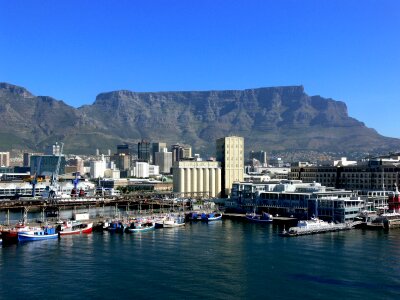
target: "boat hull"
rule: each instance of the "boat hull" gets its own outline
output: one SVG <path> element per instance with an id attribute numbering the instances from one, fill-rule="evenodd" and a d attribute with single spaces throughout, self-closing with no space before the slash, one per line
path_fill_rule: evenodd
<path id="1" fill-rule="evenodd" d="M 40 235 L 34 235 L 27 233 L 19 233 L 18 236 L 18 241 L 21 242 L 37 241 L 53 239 L 58 239 L 59 235 L 58 234 Z"/>
<path id="2" fill-rule="evenodd" d="M 74 230 L 61 231 L 59 232 L 61 236 L 68 235 L 83 234 L 87 234 L 92 233 L 93 229 L 93 223 L 88 223 L 86 227 L 80 228 L 78 228 Z"/>
<path id="3" fill-rule="evenodd" d="M 151 226 L 143 228 L 128 228 L 128 231 L 132 233 L 144 232 L 153 230 L 155 229 L 155 225 Z"/>
<path id="4" fill-rule="evenodd" d="M 259 223 L 271 223 L 274 221 L 271 219 L 264 219 L 256 218 L 249 216 L 247 216 L 245 217 L 248 222 Z"/>

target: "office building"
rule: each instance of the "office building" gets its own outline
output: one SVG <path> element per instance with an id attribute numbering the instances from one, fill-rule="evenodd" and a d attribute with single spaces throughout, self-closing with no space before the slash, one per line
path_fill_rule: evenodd
<path id="1" fill-rule="evenodd" d="M 0 167 L 9 167 L 10 165 L 10 153 L 8 152 L 0 152 Z"/>
<path id="2" fill-rule="evenodd" d="M 251 151 L 249 154 L 249 159 L 251 160 L 255 159 L 259 161 L 261 164 L 261 166 L 266 167 L 267 165 L 267 155 L 265 151 Z"/>
<path id="3" fill-rule="evenodd" d="M 60 164 L 59 175 L 65 174 L 65 169 L 66 161 L 64 156 L 46 155 L 32 155 L 30 158 L 30 172 L 32 175 L 35 174 L 45 176 L 50 176 L 56 172 L 58 161 L 60 158 Z"/>
<path id="4" fill-rule="evenodd" d="M 229 197 L 233 182 L 240 182 L 244 180 L 244 137 L 230 136 L 228 137 L 221 138 L 216 141 L 216 159 L 221 162 L 222 174 L 221 182 L 222 188 L 222 197 Z"/>
<path id="5" fill-rule="evenodd" d="M 172 152 L 167 152 L 167 148 L 163 148 L 162 150 L 161 148 L 161 152 L 156 152 L 155 155 L 155 165 L 158 165 L 160 173 L 164 174 L 168 174 L 171 172 L 172 164 Z"/>
<path id="6" fill-rule="evenodd" d="M 142 140 L 142 141 L 138 143 L 138 160 L 143 162 L 147 162 L 147 164 L 150 160 L 150 144 L 148 141 Z"/>
<path id="7" fill-rule="evenodd" d="M 152 143 L 152 152 L 151 150 L 152 156 L 152 163 L 155 164 L 156 164 L 155 154 L 158 152 L 163 152 L 161 151 L 163 148 L 167 148 L 167 144 L 163 142 L 154 142 L 156 143 Z"/>
<path id="8" fill-rule="evenodd" d="M 128 144 L 120 144 L 122 145 L 117 145 L 117 154 L 120 154 L 131 155 L 131 150 Z"/>

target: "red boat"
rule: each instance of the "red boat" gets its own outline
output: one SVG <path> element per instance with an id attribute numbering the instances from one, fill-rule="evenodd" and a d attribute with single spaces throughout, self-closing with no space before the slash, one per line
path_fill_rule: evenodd
<path id="1" fill-rule="evenodd" d="M 1 234 L 3 242 L 8 243 L 17 243 L 18 241 L 18 233 L 21 232 L 31 231 L 33 229 L 23 223 L 18 223 L 15 227 L 1 230 Z"/>
<path id="2" fill-rule="evenodd" d="M 80 233 L 86 234 L 91 233 L 93 229 L 93 223 L 84 223 L 72 221 L 67 221 L 57 227 L 57 230 L 61 236 L 63 235 L 82 234 Z"/>

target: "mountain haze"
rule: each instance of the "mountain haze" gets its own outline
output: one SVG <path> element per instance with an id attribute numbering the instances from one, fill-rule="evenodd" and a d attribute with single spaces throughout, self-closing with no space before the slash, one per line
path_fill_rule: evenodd
<path id="1" fill-rule="evenodd" d="M 0 149 L 20 149 L 41 150 L 54 141 L 65 141 L 65 152 L 82 153 L 93 153 L 95 148 L 114 150 L 117 143 L 137 143 L 141 138 L 153 141 L 164 141 L 170 144 L 179 142 L 193 146 L 195 151 L 214 155 L 215 139 L 228 135 L 245 136 L 246 150 L 288 151 L 307 150 L 340 152 L 363 151 L 367 152 L 380 151 L 394 151 L 400 149 L 400 140 L 382 136 L 373 129 L 367 127 L 361 122 L 348 116 L 347 108 L 344 102 L 305 94 L 303 86 L 273 87 L 241 90 L 176 92 L 133 92 L 124 90 L 99 94 L 93 104 L 75 108 L 55 99 L 45 96 L 34 96 L 24 88 L 5 83 L 0 83 L 0 116 L 2 123 L 0 130 Z"/>

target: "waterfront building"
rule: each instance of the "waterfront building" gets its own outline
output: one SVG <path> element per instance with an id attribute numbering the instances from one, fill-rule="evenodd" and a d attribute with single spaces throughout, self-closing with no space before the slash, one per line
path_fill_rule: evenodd
<path id="1" fill-rule="evenodd" d="M 0 167 L 9 167 L 10 165 L 10 152 L 0 152 Z"/>
<path id="2" fill-rule="evenodd" d="M 30 157 L 33 155 L 39 156 L 44 154 L 42 153 L 34 153 L 26 152 L 24 153 L 23 154 L 23 167 L 30 167 Z"/>
<path id="3" fill-rule="evenodd" d="M 172 164 L 172 152 L 167 152 L 167 148 L 162 148 L 160 151 L 155 153 L 155 165 L 158 165 L 160 169 L 160 173 L 164 174 L 168 174 L 171 172 Z"/>
<path id="4" fill-rule="evenodd" d="M 142 141 L 138 143 L 138 160 L 142 161 L 143 162 L 147 162 L 147 164 L 150 160 L 150 142 L 143 140 Z"/>
<path id="5" fill-rule="evenodd" d="M 152 156 L 152 163 L 158 165 L 156 162 L 156 153 L 161 152 L 163 152 L 162 148 L 163 149 L 167 148 L 167 144 L 164 142 L 156 142 L 152 143 L 152 152 L 151 150 Z"/>
<path id="6" fill-rule="evenodd" d="M 56 170 L 59 158 L 60 158 L 60 164 L 59 175 L 65 174 L 65 167 L 66 163 L 65 156 L 60 156 L 62 157 L 51 155 L 32 155 L 30 158 L 30 172 L 32 175 L 35 174 L 45 176 L 51 176 Z"/>
<path id="7" fill-rule="evenodd" d="M 230 194 L 233 182 L 238 181 L 244 181 L 244 137 L 230 136 L 228 137 L 221 138 L 216 141 L 216 159 L 221 162 L 222 174 L 222 197 L 228 197 Z"/>
<path id="8" fill-rule="evenodd" d="M 273 181 L 260 184 L 237 182 L 233 184 L 231 199 L 226 204 L 230 207 L 234 207 L 248 211 L 252 211 L 255 207 L 272 213 L 289 216 L 291 215 L 302 218 L 308 218 L 315 216 L 328 220 L 342 222 L 354 220 L 360 212 L 368 208 L 368 202 L 359 196 L 354 192 L 345 190 L 326 187 L 318 183 L 305 183 L 299 180 L 282 180 L 280 181 Z"/>
<path id="9" fill-rule="evenodd" d="M 205 198 L 214 197 L 220 197 L 222 191 L 221 182 L 221 167 L 219 162 L 203 161 L 191 161 L 179 161 L 174 163 L 173 168 L 173 191 L 184 197 L 201 197 Z"/>
<path id="10" fill-rule="evenodd" d="M 354 164 L 347 164 L 337 163 L 336 166 L 318 166 L 302 165 L 292 166 L 289 175 L 289 179 L 301 180 L 304 182 L 319 182 L 324 185 L 333 187 L 359 191 L 388 190 L 394 190 L 395 184 L 399 185 L 400 160 L 397 158 L 390 157 L 392 158 L 378 158 L 370 159 Z"/>

